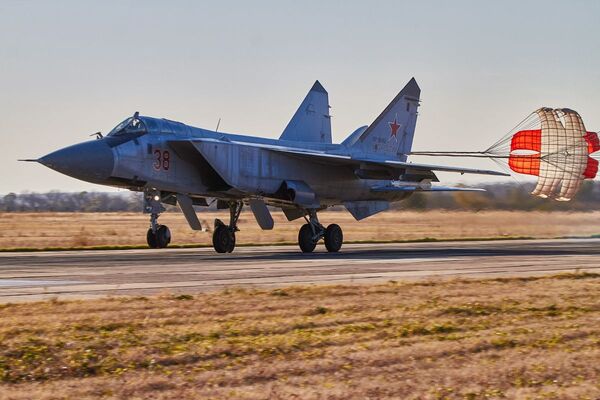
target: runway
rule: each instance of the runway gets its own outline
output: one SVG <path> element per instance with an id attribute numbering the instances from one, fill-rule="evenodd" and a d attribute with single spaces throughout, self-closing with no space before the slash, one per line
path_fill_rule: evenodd
<path id="1" fill-rule="evenodd" d="M 101 296 L 144 295 L 163 293 L 193 293 L 222 289 L 226 287 L 271 287 L 295 285 L 364 283 L 427 278 L 523 276 L 578 271 L 600 272 L 600 239 L 562 239 L 558 240 L 526 240 L 412 243 L 394 244 L 346 244 L 340 253 L 329 254 L 320 245 L 313 254 L 303 254 L 294 246 L 238 247 L 233 254 L 217 254 L 211 249 L 186 249 L 83 251 L 21 253 L 0 253 L 0 303 L 58 298 L 89 298 Z"/>

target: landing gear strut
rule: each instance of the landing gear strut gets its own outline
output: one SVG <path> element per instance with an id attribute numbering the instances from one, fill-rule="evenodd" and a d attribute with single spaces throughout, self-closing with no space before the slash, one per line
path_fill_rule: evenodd
<path id="1" fill-rule="evenodd" d="M 336 224 L 332 224 L 325 228 L 318 220 L 316 210 L 308 210 L 308 217 L 305 216 L 306 223 L 301 228 L 298 235 L 298 240 L 299 246 L 303 253 L 308 253 L 314 251 L 319 240 L 323 238 L 324 240 L 326 249 L 330 252 L 337 252 L 341 249 L 343 242 L 343 233 L 341 228 Z"/>
<path id="2" fill-rule="evenodd" d="M 236 225 L 243 207 L 243 202 L 229 202 L 230 216 L 230 221 L 229 225 L 224 224 L 221 220 L 215 218 L 215 225 L 213 235 L 213 246 L 216 252 L 221 253 L 230 253 L 234 250 L 236 242 L 235 232 L 240 231 Z"/>
<path id="3" fill-rule="evenodd" d="M 151 215 L 150 222 L 150 228 L 148 229 L 146 237 L 148 246 L 151 248 L 166 248 L 169 244 L 171 240 L 171 234 L 169 228 L 165 225 L 158 224 L 158 218 L 161 213 L 165 211 L 165 209 L 160 202 L 161 198 L 161 195 L 159 191 L 152 189 L 147 189 L 144 193 L 144 213 L 147 213 Z"/>

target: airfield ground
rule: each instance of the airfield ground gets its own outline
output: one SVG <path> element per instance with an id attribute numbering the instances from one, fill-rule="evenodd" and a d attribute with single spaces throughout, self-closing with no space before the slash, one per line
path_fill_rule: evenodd
<path id="1" fill-rule="evenodd" d="M 7 304 L 0 307 L 0 399 L 116 398 L 145 399 L 219 399 L 228 398 L 251 399 L 378 399 L 382 398 L 409 399 L 595 399 L 600 398 L 600 273 L 574 273 L 531 277 L 441 281 L 389 282 L 383 284 L 252 289 L 235 288 L 204 294 L 164 294 L 160 296 Z"/>
<path id="2" fill-rule="evenodd" d="M 131 399 L 301 399 L 600 399 L 600 240 L 596 239 L 518 240 L 371 244 L 348 244 L 339 255 L 322 251 L 305 256 L 294 246 L 239 247 L 232 255 L 215 255 L 211 249 L 185 249 L 0 253 L 0 399 L 126 398 Z M 323 213 L 323 223 L 342 222 L 349 240 L 403 240 L 530 236 L 540 237 L 591 236 L 599 232 L 600 213 L 389 213 L 358 224 L 345 213 Z M 139 214 L 39 214 L 1 214 L 0 247 L 49 247 L 140 244 L 147 221 Z M 299 223 L 280 223 L 277 229 L 262 237 L 250 215 L 244 217 L 239 238 L 245 243 L 266 241 L 293 242 Z M 180 214 L 165 214 L 161 220 L 171 226 L 180 244 L 208 242 L 209 234 L 190 232 Z"/>
<path id="3" fill-rule="evenodd" d="M 340 253 L 328 253 L 321 244 L 313 254 L 302 254 L 296 246 L 271 246 L 239 247 L 231 254 L 216 254 L 212 248 L 173 249 L 156 249 L 25 252 L 0 252 L 0 303 L 42 300 L 56 298 L 60 300 L 129 295 L 134 296 L 154 295 L 166 292 L 174 294 L 191 294 L 220 290 L 227 287 L 270 288 L 314 284 L 382 283 L 391 280 L 449 279 L 459 277 L 525 277 L 579 271 L 600 273 L 600 239 L 539 239 L 533 240 L 458 241 L 448 242 L 365 244 L 346 244 Z"/>
<path id="4" fill-rule="evenodd" d="M 525 237 L 546 238 L 573 236 L 588 236 L 600 233 L 600 212 L 582 212 L 566 213 L 489 211 L 481 212 L 454 212 L 432 211 L 425 212 L 403 211 L 388 212 L 357 222 L 345 211 L 319 213 L 322 224 L 336 223 L 342 226 L 346 241 L 391 241 L 420 240 L 425 238 L 444 239 Z M 148 216 L 140 213 L 0 213 L 0 249 L 13 248 L 23 248 L 109 246 L 145 245 L 145 236 L 148 225 Z M 288 222 L 281 212 L 274 212 L 275 229 L 271 231 L 260 231 L 250 211 L 246 210 L 242 215 L 237 240 L 238 244 L 296 243 L 298 230 L 303 220 Z M 181 213 L 165 213 L 160 218 L 160 222 L 169 226 L 172 232 L 174 245 L 196 244 L 210 247 L 212 234 L 205 232 L 195 232 L 190 229 Z M 199 212 L 202 225 L 211 229 L 215 218 L 228 219 L 226 213 Z"/>

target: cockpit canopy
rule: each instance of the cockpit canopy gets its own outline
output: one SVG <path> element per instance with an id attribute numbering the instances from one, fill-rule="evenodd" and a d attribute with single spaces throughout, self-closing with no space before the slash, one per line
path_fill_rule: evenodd
<path id="1" fill-rule="evenodd" d="M 131 134 L 142 135 L 147 133 L 147 129 L 144 123 L 141 118 L 136 115 L 132 116 L 134 117 L 129 117 L 118 125 L 107 134 L 107 136 L 120 136 L 126 134 Z"/>
<path id="2" fill-rule="evenodd" d="M 140 116 L 137 111 L 133 116 L 128 118 L 119 124 L 107 134 L 107 137 L 119 138 L 118 140 L 121 144 L 126 138 L 130 139 L 142 136 L 148 133 L 154 134 L 187 135 L 189 134 L 189 127 L 179 122 L 172 121 L 165 119 L 159 119 L 146 116 Z"/>

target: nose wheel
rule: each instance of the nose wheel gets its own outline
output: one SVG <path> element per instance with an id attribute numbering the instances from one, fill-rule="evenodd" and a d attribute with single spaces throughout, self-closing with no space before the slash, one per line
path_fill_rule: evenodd
<path id="1" fill-rule="evenodd" d="M 326 228 L 319 223 L 316 212 L 315 210 L 309 210 L 309 217 L 304 219 L 308 221 L 300 229 L 298 236 L 298 243 L 302 252 L 307 253 L 313 252 L 320 239 L 324 239 L 325 246 L 328 252 L 337 252 L 341 249 L 343 242 L 343 233 L 341 227 L 336 224 L 331 224 Z"/>
<path id="2" fill-rule="evenodd" d="M 165 225 L 157 225 L 156 232 L 153 232 L 152 228 L 149 228 L 147 232 L 147 243 L 150 248 L 166 248 L 169 244 L 171 240 L 171 233 L 169 228 Z"/>
<path id="3" fill-rule="evenodd" d="M 146 237 L 148 246 L 151 248 L 166 248 L 171 241 L 171 232 L 167 226 L 158 224 L 158 217 L 165 209 L 161 203 L 161 195 L 160 191 L 153 189 L 146 189 L 144 193 L 144 213 L 150 214 L 150 228 L 148 229 Z"/>

